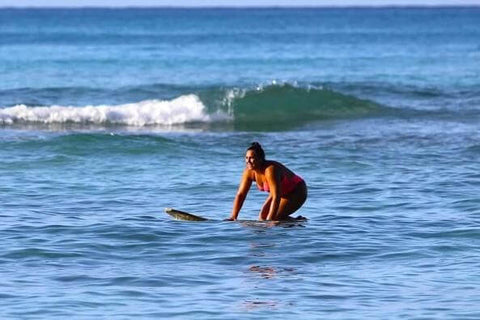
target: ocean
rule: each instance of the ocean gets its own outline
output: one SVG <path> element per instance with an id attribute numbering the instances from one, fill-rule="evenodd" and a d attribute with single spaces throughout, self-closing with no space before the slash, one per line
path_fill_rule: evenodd
<path id="1" fill-rule="evenodd" d="M 0 318 L 10 319 L 292 319 L 480 319 L 479 277 L 480 259 L 480 7 L 474 7 L 381 8 L 109 9 L 0 9 Z M 262 143 L 268 159 L 280 161 L 306 180 L 310 196 L 298 213 L 310 219 L 302 224 L 272 226 L 264 223 L 227 222 L 244 166 L 244 152 L 253 140 Z M 266 195 L 253 186 L 239 216 L 243 220 L 255 220 Z M 203 222 L 174 221 L 163 212 L 169 206 L 209 218 Z"/>

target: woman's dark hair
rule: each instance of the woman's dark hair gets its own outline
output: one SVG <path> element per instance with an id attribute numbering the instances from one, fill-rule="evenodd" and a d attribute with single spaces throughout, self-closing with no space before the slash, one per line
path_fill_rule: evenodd
<path id="1" fill-rule="evenodd" d="M 257 157 L 261 159 L 263 161 L 265 161 L 265 153 L 263 149 L 259 143 L 257 142 L 253 142 L 247 150 L 247 151 L 250 150 L 254 151 Z"/>

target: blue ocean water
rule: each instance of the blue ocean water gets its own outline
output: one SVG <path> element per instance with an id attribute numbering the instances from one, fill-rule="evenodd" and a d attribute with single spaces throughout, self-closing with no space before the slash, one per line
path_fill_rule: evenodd
<path id="1" fill-rule="evenodd" d="M 479 319 L 480 215 L 480 9 L 476 7 L 443 8 L 186 9 L 0 9 L 0 249 L 0 317 L 7 319 L 159 319 L 262 319 L 299 317 L 310 319 Z M 270 159 L 279 160 L 307 180 L 310 198 L 298 213 L 310 219 L 304 224 L 272 227 L 267 224 L 220 221 L 228 217 L 244 164 L 244 151 L 251 141 L 260 141 Z M 266 195 L 252 188 L 239 218 L 254 220 Z M 162 212 L 166 206 L 181 209 L 212 219 L 203 223 L 175 221 Z"/>

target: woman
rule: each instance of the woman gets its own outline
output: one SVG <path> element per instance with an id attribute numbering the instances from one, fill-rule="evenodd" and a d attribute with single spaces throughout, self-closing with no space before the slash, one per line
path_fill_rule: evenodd
<path id="1" fill-rule="evenodd" d="M 235 198 L 231 215 L 228 220 L 236 220 L 253 181 L 255 181 L 259 189 L 262 191 L 270 192 L 259 214 L 259 220 L 285 220 L 302 206 L 306 200 L 307 196 L 307 187 L 305 181 L 279 162 L 266 160 L 264 151 L 259 143 L 255 142 L 247 149 L 245 158 L 246 166 Z"/>

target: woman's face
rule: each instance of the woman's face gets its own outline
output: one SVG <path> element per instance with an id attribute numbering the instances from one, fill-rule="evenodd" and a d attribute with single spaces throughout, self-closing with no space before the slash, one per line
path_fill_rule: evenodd
<path id="1" fill-rule="evenodd" d="M 246 166 L 249 169 L 253 170 L 258 169 L 261 163 L 261 160 L 258 158 L 253 150 L 247 150 L 245 158 Z"/>

